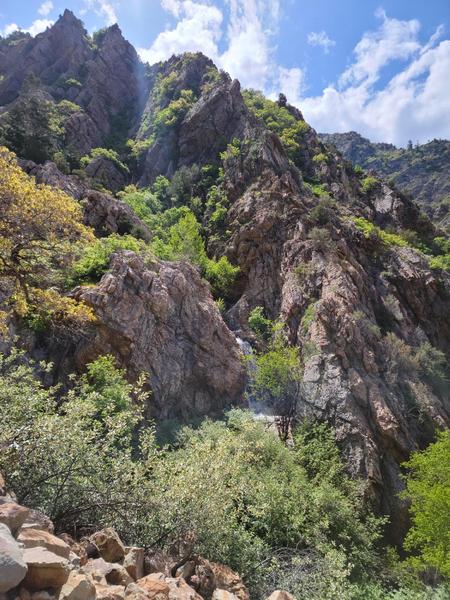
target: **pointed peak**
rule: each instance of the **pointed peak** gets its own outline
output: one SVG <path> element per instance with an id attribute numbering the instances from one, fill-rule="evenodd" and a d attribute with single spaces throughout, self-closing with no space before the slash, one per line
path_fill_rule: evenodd
<path id="1" fill-rule="evenodd" d="M 84 26 L 82 21 L 76 17 L 74 13 L 70 9 L 65 9 L 63 14 L 59 16 L 59 17 L 55 24 L 56 25 L 74 26 L 83 30 L 84 30 Z"/>

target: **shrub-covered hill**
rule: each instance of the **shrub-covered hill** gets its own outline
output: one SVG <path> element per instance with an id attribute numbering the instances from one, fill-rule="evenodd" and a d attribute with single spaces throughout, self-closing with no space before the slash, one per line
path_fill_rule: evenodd
<path id="1" fill-rule="evenodd" d="M 394 184 L 401 191 L 410 195 L 420 206 L 425 213 L 440 227 L 448 228 L 449 224 L 450 200 L 450 178 L 449 174 L 450 156 L 450 142 L 446 140 L 433 140 L 425 144 L 413 146 L 411 143 L 406 149 L 398 148 L 390 144 L 372 143 L 354 131 L 340 134 L 319 134 L 320 139 L 329 144 L 333 144 L 347 160 L 367 170 L 374 170 Z"/>

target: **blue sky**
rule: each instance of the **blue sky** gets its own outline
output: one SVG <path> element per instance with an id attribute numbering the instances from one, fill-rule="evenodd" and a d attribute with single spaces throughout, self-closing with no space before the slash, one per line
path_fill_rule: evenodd
<path id="1" fill-rule="evenodd" d="M 435 137 L 450 138 L 450 0 L 241 0 L 0 0 L 0 31 L 4 35 L 19 27 L 35 35 L 51 24 L 66 7 L 82 18 L 89 32 L 117 21 L 126 37 L 136 46 L 143 60 L 154 62 L 186 50 L 201 50 L 246 87 L 256 87 L 273 98 L 282 90 L 304 113 L 305 117 L 317 130 L 329 132 L 356 130 L 375 141 L 386 141 L 405 146 L 408 139 L 424 142 Z"/>

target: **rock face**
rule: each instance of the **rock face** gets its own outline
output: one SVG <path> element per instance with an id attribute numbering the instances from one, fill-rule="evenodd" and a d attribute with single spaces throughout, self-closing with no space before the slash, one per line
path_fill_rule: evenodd
<path id="1" fill-rule="evenodd" d="M 225 407 L 241 400 L 245 377 L 245 373 L 236 339 L 225 325 L 205 283 L 195 268 L 185 263 L 162 263 L 144 264 L 143 260 L 130 251 L 114 255 L 109 273 L 103 277 L 99 285 L 95 287 L 77 289 L 74 295 L 93 308 L 99 320 L 99 325 L 88 339 L 79 343 L 74 356 L 80 367 L 101 353 L 112 352 L 136 377 L 140 372 L 149 373 L 149 382 L 153 393 L 152 402 L 160 417 L 186 417 L 193 414 L 218 414 Z"/>
<path id="2" fill-rule="evenodd" d="M 108 562 L 118 562 L 124 558 L 125 554 L 125 548 L 120 539 L 114 530 L 110 528 L 97 532 L 91 537 L 91 541 L 98 549 L 101 558 Z"/>
<path id="3" fill-rule="evenodd" d="M 90 43 L 83 24 L 67 9 L 53 26 L 34 38 L 25 37 L 17 44 L 3 43 L 0 52 L 0 64 L 7 66 L 7 75 L 0 83 L 0 105 L 8 105 L 20 95 L 23 83 L 31 75 L 38 79 L 41 86 L 51 94 L 56 101 L 66 99 L 81 107 L 67 122 L 66 141 L 80 156 L 86 154 L 94 147 L 102 146 L 109 135 L 120 126 L 125 130 L 131 128 L 135 112 L 141 100 L 144 79 L 140 75 L 142 68 L 135 50 L 123 37 L 117 25 L 113 25 L 95 39 L 95 43 Z"/>

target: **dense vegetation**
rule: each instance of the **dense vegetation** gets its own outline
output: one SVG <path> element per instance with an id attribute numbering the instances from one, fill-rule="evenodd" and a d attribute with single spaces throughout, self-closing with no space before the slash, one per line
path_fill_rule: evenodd
<path id="1" fill-rule="evenodd" d="M 3 417 L 0 423 L 0 468 L 20 501 L 44 511 L 54 520 L 58 531 L 75 529 L 80 532 L 105 525 L 114 525 L 125 540 L 149 546 L 167 547 L 184 536 L 195 534 L 193 551 L 228 564 L 242 573 L 256 599 L 280 584 L 304 599 L 415 598 L 444 598 L 437 591 L 433 597 L 411 574 L 407 589 L 403 569 L 397 566 L 397 574 L 371 580 L 374 569 L 382 574 L 386 560 L 378 547 L 384 519 L 376 518 L 363 503 L 361 484 L 350 479 L 345 473 L 331 430 L 324 425 L 306 424 L 296 430 L 291 449 L 282 443 L 276 435 L 243 411 L 230 411 L 223 422 L 204 421 L 198 429 L 183 428 L 171 446 L 158 446 L 153 428 L 142 417 L 145 381 L 130 386 L 108 356 L 89 364 L 85 375 L 72 381 L 71 389 L 62 396 L 56 388 L 44 389 L 32 366 L 19 351 L 0 359 L 0 407 Z M 448 461 L 449 443 L 440 443 L 435 460 Z M 437 551 L 442 558 L 441 542 L 427 539 L 424 552 Z M 413 497 L 422 495 L 413 487 L 420 477 L 414 477 L 407 490 Z M 440 476 L 441 486 L 448 486 L 448 473 Z M 420 473 L 416 458 L 409 465 Z M 420 511 L 413 503 L 417 525 Z M 427 511 L 434 497 L 429 493 Z M 437 514 L 447 518 L 442 507 Z M 438 570 L 443 564 L 431 562 Z"/>
<path id="2" fill-rule="evenodd" d="M 8 300 L 6 304 L 19 315 L 33 323 L 51 322 L 57 324 L 93 320 L 93 315 L 88 308 L 61 294 L 62 278 L 83 245 L 93 240 L 92 232 L 82 224 L 80 205 L 63 192 L 45 185 L 38 185 L 18 167 L 13 153 L 0 146 L 0 198 L 2 209 L 0 224 L 0 275 L 4 283 Z"/>

